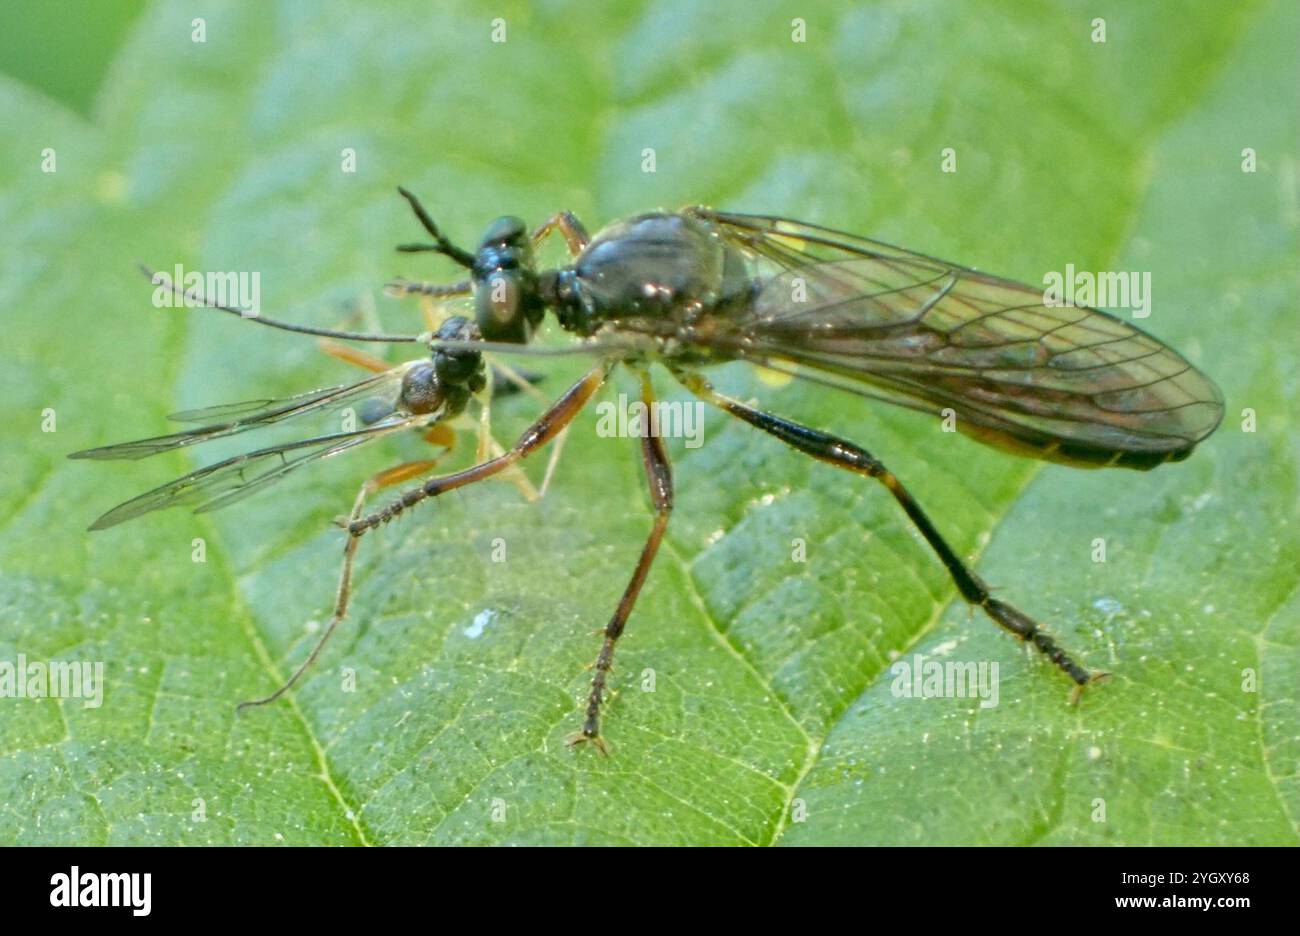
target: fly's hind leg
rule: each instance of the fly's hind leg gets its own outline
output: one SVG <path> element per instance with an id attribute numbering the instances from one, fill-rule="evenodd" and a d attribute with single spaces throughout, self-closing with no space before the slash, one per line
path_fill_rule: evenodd
<path id="1" fill-rule="evenodd" d="M 274 702 L 290 689 L 315 662 L 340 622 L 346 617 L 350 601 L 354 561 L 359 542 L 357 537 L 347 536 L 334 608 L 329 622 L 306 659 L 280 687 L 265 697 L 240 703 L 237 707 L 237 711 Z M 344 527 L 360 517 L 367 497 L 380 489 L 427 474 L 437 466 L 438 458 L 404 463 L 374 475 L 361 485 Z M 437 439 L 436 434 L 430 441 Z"/>
<path id="2" fill-rule="evenodd" d="M 846 440 L 755 409 L 715 391 L 706 379 L 695 373 L 682 372 L 675 375 L 695 395 L 735 417 L 774 436 L 787 444 L 828 464 L 880 481 L 899 504 L 944 564 L 963 598 L 973 606 L 979 606 L 996 622 L 1022 640 L 1029 642 L 1077 684 L 1070 700 L 1075 702 L 1084 687 L 1105 678 L 1107 674 L 1084 669 L 1034 620 L 1009 604 L 992 596 L 989 588 L 957 555 L 896 476 L 866 450 Z"/>

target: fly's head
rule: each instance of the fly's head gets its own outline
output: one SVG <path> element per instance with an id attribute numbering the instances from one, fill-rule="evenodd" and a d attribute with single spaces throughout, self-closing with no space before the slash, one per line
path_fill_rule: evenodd
<path id="1" fill-rule="evenodd" d="M 406 412 L 418 414 L 432 413 L 442 408 L 445 416 L 451 418 L 463 412 L 471 396 L 486 387 L 486 371 L 481 352 L 475 350 L 433 348 L 430 360 L 413 365 L 403 377 L 400 395 L 400 405 Z M 465 317 L 456 316 L 446 320 L 433 336 L 435 341 L 466 341 L 481 340 L 479 329 Z"/>
<path id="2" fill-rule="evenodd" d="M 505 215 L 491 223 L 474 256 L 472 275 L 476 322 L 483 341 L 526 343 L 544 316 L 545 306 L 538 290 L 538 278 L 528 233 L 522 219 Z"/>

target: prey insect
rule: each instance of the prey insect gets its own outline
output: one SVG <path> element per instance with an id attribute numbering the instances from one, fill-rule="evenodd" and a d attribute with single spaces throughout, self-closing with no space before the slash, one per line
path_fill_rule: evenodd
<path id="1" fill-rule="evenodd" d="M 494 220 L 473 253 L 451 243 L 412 194 L 400 189 L 432 241 L 398 249 L 441 254 L 468 271 L 468 278 L 448 285 L 403 281 L 390 284 L 390 292 L 471 300 L 475 319 L 458 319 L 434 335 L 385 335 L 326 330 L 257 317 L 264 326 L 358 341 L 428 342 L 433 361 L 413 362 L 366 382 L 277 403 L 204 412 L 215 423 L 186 433 L 79 453 L 76 457 L 137 457 L 376 394 L 389 400 L 363 429 L 239 456 L 115 507 L 91 528 L 101 528 L 177 502 L 213 509 L 259 489 L 299 465 L 399 429 L 436 424 L 481 389 L 479 352 L 589 355 L 593 366 L 508 448 L 463 470 L 430 477 L 381 508 L 365 513 L 360 495 L 348 520 L 344 564 L 334 618 L 306 662 L 267 702 L 290 688 L 346 613 L 353 557 L 362 536 L 427 500 L 506 472 L 551 442 L 572 422 L 620 364 L 638 374 L 644 404 L 656 402 L 647 366 L 657 362 L 695 396 L 821 462 L 880 482 L 935 552 L 963 598 L 1054 663 L 1080 689 L 1106 675 L 1083 666 L 1032 617 L 998 597 L 955 551 L 907 488 L 875 455 L 853 442 L 760 409 L 718 392 L 702 372 L 709 365 L 742 360 L 862 396 L 933 414 L 955 413 L 957 429 L 982 442 L 1033 457 L 1083 467 L 1119 466 L 1144 470 L 1185 458 L 1219 425 L 1223 398 L 1213 382 L 1160 340 L 1101 310 L 1047 305 L 1041 290 L 843 232 L 778 217 L 721 212 L 699 206 L 619 220 L 590 237 L 574 215 L 559 213 L 531 233 L 517 217 Z M 639 441 L 653 512 L 650 531 L 619 603 L 604 629 L 580 728 L 569 743 L 589 741 L 604 753 L 601 717 L 616 648 L 662 541 L 673 507 L 673 474 L 662 440 L 648 434 Z M 563 235 L 571 260 L 557 269 L 538 269 L 535 250 L 553 231 Z M 548 314 L 578 341 L 560 349 L 528 344 Z M 244 465 L 271 459 L 267 473 L 246 477 Z M 379 483 L 414 477 L 400 468 Z"/>

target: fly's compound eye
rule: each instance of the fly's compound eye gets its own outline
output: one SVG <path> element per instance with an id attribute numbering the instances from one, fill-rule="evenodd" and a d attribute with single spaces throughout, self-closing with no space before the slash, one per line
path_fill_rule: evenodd
<path id="1" fill-rule="evenodd" d="M 512 216 L 503 216 L 492 222 L 485 233 L 480 247 L 485 248 L 496 246 L 521 247 L 527 243 L 527 230 L 525 224 L 520 218 Z"/>
<path id="2" fill-rule="evenodd" d="M 425 414 L 433 412 L 443 403 L 444 397 L 441 384 L 435 372 L 435 365 L 431 362 L 422 362 L 410 368 L 403 377 L 400 394 L 400 405 L 407 412 L 413 414 Z"/>
<path id="3" fill-rule="evenodd" d="M 476 321 L 480 332 L 485 340 L 519 343 L 527 341 L 528 335 L 528 321 L 522 310 L 524 292 L 518 271 L 513 270 L 495 270 L 481 282 L 475 282 L 475 301 Z"/>

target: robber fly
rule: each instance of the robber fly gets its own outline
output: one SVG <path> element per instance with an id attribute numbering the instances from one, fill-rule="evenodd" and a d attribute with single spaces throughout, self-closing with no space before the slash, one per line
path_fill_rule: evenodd
<path id="1" fill-rule="evenodd" d="M 1020 454 L 1082 467 L 1118 466 L 1143 470 L 1183 459 L 1219 425 L 1224 403 L 1216 385 L 1171 348 L 1133 326 L 1094 308 L 1046 305 L 1043 291 L 868 239 L 785 218 L 722 212 L 700 206 L 621 219 L 590 237 L 574 215 L 562 211 L 532 232 L 514 216 L 494 220 L 474 253 L 453 245 L 412 194 L 400 190 L 433 242 L 398 247 L 399 251 L 440 253 L 470 272 L 466 280 L 446 285 L 398 281 L 391 292 L 471 299 L 475 320 L 457 319 L 434 335 L 383 335 L 325 330 L 258 317 L 252 320 L 278 328 L 357 341 L 428 342 L 433 362 L 410 363 L 363 384 L 245 410 L 217 411 L 231 419 L 187 433 L 80 453 L 75 457 L 136 457 L 286 418 L 308 408 L 335 407 L 382 389 L 392 404 L 363 429 L 239 457 L 246 460 L 276 458 L 275 472 L 247 478 L 237 458 L 199 471 L 114 509 L 91 528 L 100 528 L 160 507 L 199 499 L 208 510 L 265 486 L 303 461 L 397 429 L 442 419 L 480 389 L 480 351 L 590 355 L 594 365 L 534 422 L 511 448 L 460 471 L 431 477 L 378 510 L 362 512 L 360 499 L 347 523 L 344 569 L 333 619 L 305 663 L 264 703 L 282 694 L 314 659 L 347 609 L 352 558 L 360 537 L 423 501 L 502 473 L 557 438 L 621 363 L 636 372 L 647 409 L 656 401 L 647 366 L 657 361 L 692 394 L 809 456 L 882 483 L 934 550 L 964 599 L 1046 656 L 1077 685 L 1074 694 L 1106 674 L 1085 669 L 1031 617 L 997 597 L 950 546 L 900 480 L 877 457 L 853 442 L 751 406 L 718 392 L 700 371 L 711 364 L 744 361 L 927 413 L 955 412 L 957 428 L 977 440 Z M 672 471 L 660 438 L 648 433 L 639 440 L 655 519 L 620 602 L 603 632 L 581 729 L 568 740 L 606 750 L 599 720 L 614 652 L 664 535 L 673 505 Z M 527 346 L 548 311 L 578 342 L 562 349 Z M 569 265 L 540 271 L 534 251 L 552 231 L 562 234 L 571 255 Z"/>

